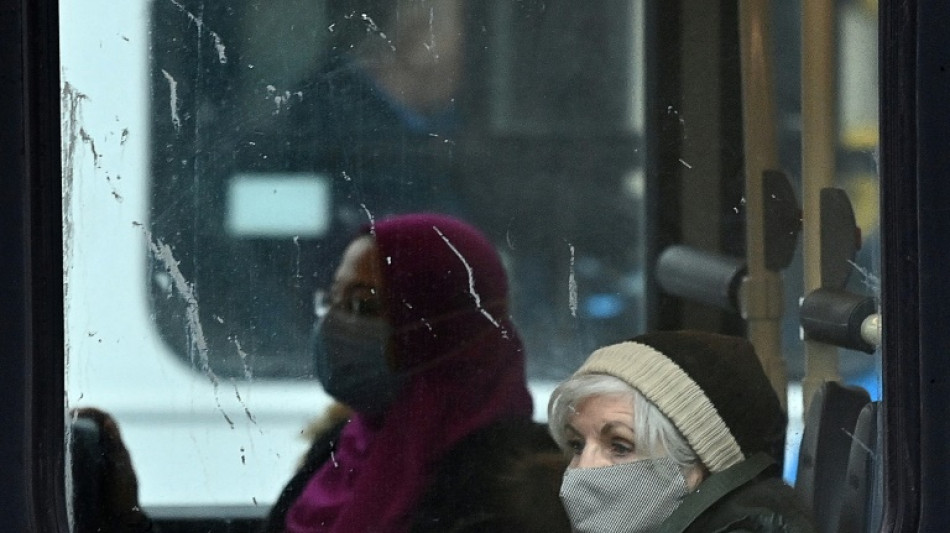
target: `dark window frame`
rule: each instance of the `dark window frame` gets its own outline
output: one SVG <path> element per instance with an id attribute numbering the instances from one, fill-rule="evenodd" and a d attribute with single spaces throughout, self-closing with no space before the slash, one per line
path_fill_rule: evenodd
<path id="1" fill-rule="evenodd" d="M 945 491 L 942 485 L 950 465 L 950 451 L 946 445 L 950 432 L 950 422 L 936 411 L 946 398 L 950 367 L 944 352 L 950 343 L 950 332 L 939 320 L 948 313 L 946 299 L 950 291 L 950 281 L 944 273 L 950 257 L 945 237 L 950 225 L 940 206 L 950 200 L 947 163 L 950 158 L 943 144 L 950 133 L 950 106 L 947 102 L 950 43 L 941 24 L 950 17 L 950 6 L 939 0 L 882 2 L 880 11 L 881 216 L 885 221 L 882 248 L 882 299 L 884 338 L 885 529 L 893 531 L 940 531 L 944 526 Z"/>
<path id="2" fill-rule="evenodd" d="M 0 531 L 67 531 L 64 468 L 64 415 L 63 408 L 64 366 L 61 151 L 60 146 L 58 2 L 50 0 L 26 1 L 6 3 L 0 13 L 0 27 L 3 35 L 2 60 L 5 72 L 0 78 L 0 100 L 5 109 L 0 115 L 0 161 L 6 172 L 4 194 L 0 195 L 0 232 L 3 236 L 0 258 L 0 315 L 4 322 L 4 334 L 0 336 L 0 352 L 3 358 L 0 415 L 6 435 L 0 441 L 0 490 L 7 500 L 0 514 Z"/>

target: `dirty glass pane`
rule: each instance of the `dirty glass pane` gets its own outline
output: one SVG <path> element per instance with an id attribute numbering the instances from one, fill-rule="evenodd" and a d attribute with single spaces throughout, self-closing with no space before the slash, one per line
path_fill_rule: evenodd
<path id="1" fill-rule="evenodd" d="M 358 228 L 388 214 L 427 211 L 453 214 L 477 223 L 503 250 L 513 277 L 517 316 L 529 342 L 533 375 L 549 377 L 561 374 L 575 352 L 590 348 L 604 334 L 620 335 L 643 320 L 641 172 L 642 76 L 634 59 L 642 46 L 633 4 L 605 1 L 579 15 L 576 7 L 504 2 L 468 6 L 404 7 L 401 30 L 385 20 L 403 7 L 390 6 L 362 14 L 357 5 L 286 2 L 265 7 L 256 2 L 201 5 L 201 25 L 194 21 L 199 4 L 157 2 L 150 10 L 150 234 L 172 254 L 150 257 L 150 299 L 159 333 L 174 352 L 190 364 L 196 357 L 216 375 L 240 378 L 305 378 L 313 372 L 306 348 L 313 291 L 327 286 L 340 253 Z M 201 302 L 192 318 L 188 300 L 174 297 L 176 280 L 167 263 L 174 262 Z M 434 21 L 413 43 L 407 20 L 413 16 Z M 195 346 L 193 317 L 199 319 L 207 348 Z M 390 74 L 405 60 L 422 62 L 409 73 Z"/>
<path id="2" fill-rule="evenodd" d="M 667 246 L 682 244 L 742 262 L 748 248 L 738 4 L 697 1 L 382 0 L 62 1 L 60 5 L 67 341 L 67 407 L 98 407 L 115 417 L 134 464 L 142 507 L 155 517 L 263 517 L 309 446 L 306 426 L 332 403 L 317 381 L 311 340 L 318 296 L 328 290 L 343 251 L 355 234 L 392 214 L 426 211 L 453 215 L 479 228 L 499 252 L 510 277 L 510 312 L 524 342 L 535 419 L 544 420 L 548 395 L 593 349 L 653 329 L 695 328 L 746 334 L 740 309 L 694 303 L 661 288 L 656 259 Z M 836 184 L 849 193 L 862 238 L 847 287 L 856 294 L 876 295 L 878 265 L 876 69 L 876 4 L 851 0 L 836 6 Z M 769 8 L 777 162 L 802 205 L 801 2 L 773 2 Z M 778 277 L 784 290 L 778 334 L 788 379 L 789 433 L 786 478 L 793 479 L 802 424 L 802 381 L 806 368 L 798 309 L 804 290 L 801 239 L 793 239 L 794 252 Z M 880 397 L 879 356 L 841 350 L 840 377 Z"/>
<path id="3" fill-rule="evenodd" d="M 599 1 L 581 9 L 569 3 L 487 2 L 267 2 L 184 1 L 63 3 L 63 111 L 67 249 L 70 406 L 101 406 L 118 420 L 137 467 L 143 505 L 154 507 L 197 504 L 264 505 L 273 501 L 306 444 L 298 433 L 329 401 L 315 380 L 310 347 L 315 292 L 327 288 L 345 245 L 360 228 L 393 213 L 431 211 L 451 214 L 477 225 L 499 249 L 511 277 L 512 313 L 526 344 L 529 377 L 536 386 L 536 414 L 542 418 L 548 384 L 568 374 L 591 348 L 642 330 L 646 323 L 645 270 L 644 15 L 639 2 Z"/>
<path id="4" fill-rule="evenodd" d="M 836 287 L 856 298 L 870 298 L 879 311 L 880 277 L 880 241 L 878 153 L 877 1 L 850 0 L 836 3 L 830 25 L 836 47 L 824 52 L 829 59 L 833 76 L 830 82 L 833 108 L 828 122 L 833 129 L 831 140 L 834 144 L 834 171 L 827 186 L 841 189 L 850 201 L 855 225 L 853 236 L 842 248 L 853 248 L 854 253 L 843 260 L 848 264 L 841 285 Z M 774 40 L 778 44 L 774 50 L 777 68 L 775 72 L 780 162 L 801 195 L 808 172 L 802 165 L 803 118 L 802 87 L 803 80 L 802 31 L 797 25 L 783 24 L 782 20 L 800 20 L 803 13 L 802 2 L 777 2 L 772 4 Z M 785 272 L 785 313 L 795 318 L 784 326 L 783 342 L 790 377 L 789 406 L 801 409 L 805 401 L 803 388 L 796 382 L 805 377 L 807 365 L 799 308 L 805 295 L 803 262 L 808 260 L 799 246 L 794 262 Z M 835 357 L 829 379 L 840 379 L 844 384 L 864 388 L 872 401 L 882 399 L 880 351 L 871 349 L 873 353 L 852 349 L 837 348 L 832 351 Z M 786 480 L 794 480 L 799 466 L 798 445 L 801 440 L 803 420 L 791 418 L 788 436 L 789 453 L 786 458 L 785 474 Z M 819 213 L 806 211 L 804 217 L 816 217 Z M 872 439 L 866 443 L 869 451 L 876 441 Z M 820 63 L 813 59 L 805 65 Z"/>

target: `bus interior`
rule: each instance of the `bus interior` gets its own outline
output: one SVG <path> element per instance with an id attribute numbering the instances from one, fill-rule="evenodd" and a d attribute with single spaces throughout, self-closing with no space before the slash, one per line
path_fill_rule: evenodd
<path id="1" fill-rule="evenodd" d="M 950 41 L 939 28 L 950 16 L 941 2 L 858 0 L 587 0 L 335 0 L 135 1 L 26 2 L 20 9 L 21 84 L 24 157 L 5 150 L 4 160 L 28 161 L 16 186 L 29 208 L 6 223 L 20 236 L 4 266 L 11 296 L 4 307 L 19 331 L 4 351 L 24 354 L 4 379 L 14 400 L 5 408 L 24 436 L 9 449 L 27 458 L 7 476 L 24 512 L 9 517 L 10 531 L 81 531 L 107 487 L 100 486 L 102 430 L 74 417 L 77 409 L 94 406 L 115 418 L 134 466 L 141 505 L 162 533 L 256 531 L 307 447 L 303 429 L 332 402 L 315 378 L 310 343 L 315 295 L 328 287 L 342 251 L 355 231 L 392 214 L 427 211 L 451 214 L 480 228 L 498 249 L 510 277 L 511 315 L 524 340 L 535 420 L 545 421 L 548 396 L 595 348 L 654 330 L 695 329 L 748 337 L 789 415 L 783 476 L 810 507 L 819 531 L 940 531 L 939 474 L 947 470 L 946 425 L 937 406 L 946 389 L 945 330 L 938 323 L 948 286 L 941 273 L 946 191 L 947 76 Z"/>

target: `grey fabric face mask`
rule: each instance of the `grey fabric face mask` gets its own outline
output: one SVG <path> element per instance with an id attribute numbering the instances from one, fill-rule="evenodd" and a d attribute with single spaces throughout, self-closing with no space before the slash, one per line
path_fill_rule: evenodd
<path id="1" fill-rule="evenodd" d="M 688 491 L 681 469 L 671 458 L 643 459 L 628 463 L 596 468 L 570 468 L 565 472 L 560 492 L 560 496 L 572 524 L 573 531 L 580 533 L 603 533 L 612 532 L 635 533 L 656 531 L 681 503 Z"/>

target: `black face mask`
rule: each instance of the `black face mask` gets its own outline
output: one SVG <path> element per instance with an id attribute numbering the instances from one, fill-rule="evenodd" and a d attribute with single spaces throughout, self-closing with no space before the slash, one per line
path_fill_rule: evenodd
<path id="1" fill-rule="evenodd" d="M 330 309 L 317 323 L 311 343 L 314 357 L 316 375 L 327 393 L 358 412 L 369 414 L 381 414 L 387 409 L 404 384 L 406 377 L 391 370 L 386 359 L 386 349 L 393 330 L 382 317 L 363 317 Z"/>

